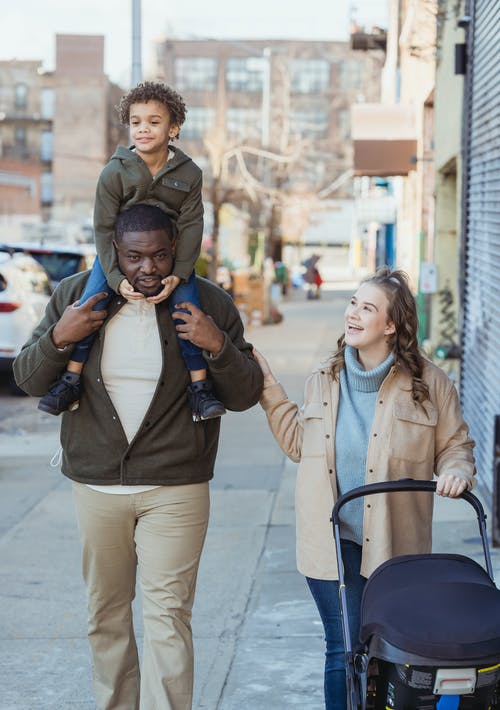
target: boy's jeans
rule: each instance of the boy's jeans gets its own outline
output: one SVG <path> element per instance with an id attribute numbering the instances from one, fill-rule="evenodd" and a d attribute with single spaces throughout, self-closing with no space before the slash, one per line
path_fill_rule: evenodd
<path id="1" fill-rule="evenodd" d="M 101 311 L 106 308 L 112 296 L 113 292 L 108 285 L 98 257 L 96 258 L 84 291 L 79 301 L 82 306 L 90 297 L 98 293 L 107 292 L 108 297 L 98 302 L 94 308 Z M 170 312 L 174 312 L 176 303 L 188 301 L 201 308 L 198 295 L 194 270 L 188 281 L 179 285 L 170 296 L 168 300 Z M 205 369 L 206 363 L 200 348 L 189 341 L 178 339 L 182 357 L 189 371 Z M 71 358 L 73 361 L 83 363 L 87 361 L 90 349 L 97 334 L 92 334 L 75 345 Z"/>

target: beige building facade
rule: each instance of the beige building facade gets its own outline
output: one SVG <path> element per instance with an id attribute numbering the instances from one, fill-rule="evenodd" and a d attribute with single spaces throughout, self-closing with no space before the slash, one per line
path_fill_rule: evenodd
<path id="1" fill-rule="evenodd" d="M 433 247 L 433 256 L 438 272 L 438 290 L 449 290 L 452 300 L 450 307 L 450 327 L 454 341 L 458 342 L 459 287 L 460 273 L 460 245 L 462 226 L 462 140 L 464 76 L 455 72 L 455 46 L 464 43 L 464 31 L 457 23 L 465 14 L 465 0 L 441 0 L 438 19 L 434 134 L 435 138 L 434 157 L 436 174 L 435 183 L 435 235 Z M 439 346 L 447 338 L 443 336 L 443 296 L 436 295 L 432 296 L 430 338 L 433 347 Z"/>
<path id="2" fill-rule="evenodd" d="M 307 228 L 309 215 L 320 213 L 326 200 L 352 199 L 353 148 L 351 139 L 350 108 L 353 101 L 374 101 L 380 93 L 380 73 L 384 58 L 383 50 L 378 48 L 362 54 L 352 50 L 347 42 L 326 42 L 287 40 L 184 40 L 170 39 L 158 45 L 158 78 L 173 86 L 183 96 L 188 108 L 187 121 L 181 132 L 180 146 L 203 167 L 207 206 L 212 203 L 213 183 L 219 181 L 228 200 L 250 214 L 249 231 L 271 230 L 268 252 L 274 259 L 282 259 L 282 246 L 299 244 Z M 326 218 L 323 231 L 319 230 L 320 238 L 326 243 L 336 236 L 349 244 L 352 234 L 333 235 Z M 210 223 L 210 206 L 206 216 Z"/>

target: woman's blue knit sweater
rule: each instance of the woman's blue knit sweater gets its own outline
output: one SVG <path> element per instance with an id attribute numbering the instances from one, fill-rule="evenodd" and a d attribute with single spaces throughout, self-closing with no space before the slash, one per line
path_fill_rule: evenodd
<path id="1" fill-rule="evenodd" d="M 346 345 L 345 352 L 345 366 L 340 372 L 340 396 L 336 426 L 335 443 L 336 470 L 338 491 L 340 495 L 354 488 L 365 484 L 365 475 L 368 441 L 374 415 L 378 390 L 389 371 L 394 360 L 393 354 L 374 369 L 366 371 L 358 360 L 356 349 Z M 362 544 L 363 511 L 364 501 L 360 498 L 346 504 L 340 513 L 341 529 L 341 537 Z"/>

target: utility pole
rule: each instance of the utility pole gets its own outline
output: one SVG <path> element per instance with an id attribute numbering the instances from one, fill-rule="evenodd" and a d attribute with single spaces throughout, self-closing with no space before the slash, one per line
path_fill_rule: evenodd
<path id="1" fill-rule="evenodd" d="M 131 78 L 131 85 L 134 86 L 141 82 L 142 78 L 142 61 L 141 56 L 142 52 L 141 37 L 141 0 L 132 0 L 132 55 Z"/>
<path id="2" fill-rule="evenodd" d="M 262 99 L 262 121 L 261 134 L 262 146 L 265 151 L 269 148 L 270 136 L 270 124 L 271 102 L 271 47 L 265 47 L 262 53 L 263 59 L 263 76 Z"/>

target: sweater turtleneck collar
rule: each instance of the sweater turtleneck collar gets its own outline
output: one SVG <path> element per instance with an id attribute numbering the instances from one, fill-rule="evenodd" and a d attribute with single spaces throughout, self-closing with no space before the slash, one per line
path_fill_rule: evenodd
<path id="1" fill-rule="evenodd" d="M 377 392 L 389 371 L 394 361 L 394 356 L 392 352 L 380 365 L 368 371 L 363 369 L 357 357 L 357 353 L 356 349 L 350 346 L 346 346 L 344 353 L 345 367 L 347 379 L 349 383 L 355 390 L 363 392 Z"/>

